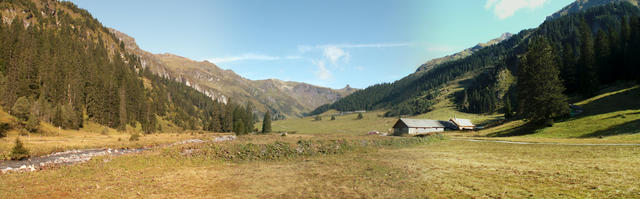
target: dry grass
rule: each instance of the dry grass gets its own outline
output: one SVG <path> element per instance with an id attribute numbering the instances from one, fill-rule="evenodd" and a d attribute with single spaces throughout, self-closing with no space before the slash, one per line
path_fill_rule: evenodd
<path id="1" fill-rule="evenodd" d="M 66 130 L 61 130 L 58 135 L 53 135 L 31 134 L 28 136 L 18 136 L 18 132 L 14 131 L 9 132 L 9 136 L 4 138 L 0 139 L 0 159 L 6 159 L 10 151 L 14 144 L 16 137 L 19 137 L 30 151 L 32 155 L 36 156 L 48 154 L 53 152 L 57 152 L 74 149 L 99 148 L 133 148 L 178 142 L 182 140 L 197 138 L 202 138 L 210 134 L 184 133 L 180 134 L 172 133 L 160 133 L 141 136 L 139 141 L 129 141 L 130 133 L 124 132 L 112 131 L 106 135 L 97 132 Z"/>
<path id="2" fill-rule="evenodd" d="M 624 197 L 631 198 L 640 196 L 640 181 L 635 180 L 640 176 L 640 149 L 636 147 L 568 146 L 540 146 L 449 141 L 407 148 L 382 149 L 368 152 L 360 152 L 277 161 L 251 161 L 229 162 L 191 158 L 179 158 L 163 156 L 159 151 L 113 158 L 107 157 L 90 161 L 86 164 L 32 173 L 16 173 L 2 176 L 0 183 L 0 198 L 86 198 L 129 198 L 133 197 L 154 198 L 221 198 L 409 198 L 494 197 L 521 198 L 525 197 L 546 198 L 579 197 L 599 198 Z"/>

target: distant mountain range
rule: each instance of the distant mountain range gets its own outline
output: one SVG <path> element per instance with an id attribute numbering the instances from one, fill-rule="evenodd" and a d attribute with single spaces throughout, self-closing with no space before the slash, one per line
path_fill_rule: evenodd
<path id="1" fill-rule="evenodd" d="M 250 102 L 256 107 L 258 112 L 263 113 L 268 110 L 277 116 L 294 117 L 301 116 L 321 105 L 334 102 L 358 90 L 347 85 L 344 89 L 333 89 L 304 83 L 274 79 L 260 80 L 249 80 L 229 70 L 223 70 L 213 63 L 206 61 L 199 62 L 173 54 L 153 54 L 140 49 L 133 38 L 114 29 L 109 30 L 124 42 L 127 50 L 139 56 L 144 67 L 148 67 L 154 73 L 164 77 L 176 80 L 194 88 L 212 98 L 226 103 L 230 99 L 237 103 L 244 104 Z"/>

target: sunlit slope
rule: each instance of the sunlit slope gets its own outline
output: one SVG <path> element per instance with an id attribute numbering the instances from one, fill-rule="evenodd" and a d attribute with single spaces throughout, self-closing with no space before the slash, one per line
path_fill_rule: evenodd
<path id="1" fill-rule="evenodd" d="M 606 90 L 600 95 L 575 103 L 583 108 L 584 112 L 569 119 L 555 123 L 552 127 L 548 127 L 537 130 L 530 130 L 520 125 L 525 124 L 520 121 L 511 122 L 499 127 L 492 129 L 488 129 L 480 133 L 493 137 L 514 136 L 522 138 L 591 138 L 617 140 L 640 140 L 640 99 L 640 86 L 634 86 L 621 89 L 617 89 L 611 88 Z"/>

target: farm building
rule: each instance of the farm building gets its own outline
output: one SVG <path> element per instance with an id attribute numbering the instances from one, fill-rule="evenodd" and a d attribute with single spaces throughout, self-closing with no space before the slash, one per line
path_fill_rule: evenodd
<path id="1" fill-rule="evenodd" d="M 393 127 L 394 131 L 394 135 L 408 134 L 411 135 L 425 134 L 435 132 L 443 132 L 447 128 L 452 128 L 453 124 L 448 121 L 429 120 L 423 119 L 412 119 L 402 118 L 397 121 Z"/>
<path id="2" fill-rule="evenodd" d="M 456 126 L 458 130 L 471 130 L 475 129 L 475 125 L 473 125 L 471 121 L 469 119 L 465 119 L 455 118 L 455 117 L 448 120 Z"/>

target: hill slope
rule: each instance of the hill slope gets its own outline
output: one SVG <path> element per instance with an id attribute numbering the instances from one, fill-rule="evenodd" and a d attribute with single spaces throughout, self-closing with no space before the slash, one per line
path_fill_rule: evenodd
<path id="1" fill-rule="evenodd" d="M 223 70 L 214 64 L 206 61 L 198 62 L 180 56 L 169 54 L 153 54 L 140 49 L 133 38 L 114 29 L 109 29 L 124 42 L 127 50 L 140 57 L 144 67 L 148 67 L 155 74 L 181 82 L 202 92 L 214 99 L 225 102 L 230 98 L 239 103 L 244 104 L 250 102 L 254 104 L 259 112 L 263 113 L 267 110 L 282 116 L 302 116 L 303 113 L 308 112 L 323 104 L 331 103 L 348 95 L 357 90 L 349 87 L 337 90 L 298 82 L 287 82 L 275 79 L 261 80 L 254 81 L 244 78 L 230 70 Z"/>
<path id="2" fill-rule="evenodd" d="M 19 118 L 20 122 L 12 127 L 17 128 L 26 128 L 32 132 L 37 132 L 40 121 L 68 129 L 79 129 L 88 121 L 123 130 L 130 127 L 140 128 L 147 133 L 155 132 L 159 127 L 159 122 L 170 121 L 170 126 L 178 126 L 186 129 L 218 131 L 230 131 L 234 123 L 244 122 L 247 130 L 253 125 L 251 112 L 235 104 L 218 102 L 188 86 L 153 74 L 145 66 L 147 61 L 134 54 L 127 51 L 123 42 L 86 11 L 67 1 L 35 0 L 17 0 L 13 1 L 0 1 L 0 71 L 0 102 L 2 109 Z"/>
<path id="3" fill-rule="evenodd" d="M 488 42 L 484 43 L 480 43 L 475 46 L 454 54 L 439 58 L 436 58 L 428 61 L 419 67 L 415 72 L 421 72 L 421 71 L 425 72 L 430 70 L 439 65 L 444 63 L 461 59 L 471 55 L 479 50 L 492 45 L 497 44 L 512 37 L 514 35 L 510 33 L 503 33 L 500 37 L 493 39 Z"/>
<path id="4" fill-rule="evenodd" d="M 324 105 L 313 111 L 314 115 L 330 109 L 342 111 L 388 109 L 386 116 L 414 115 L 432 111 L 440 98 L 439 90 L 450 82 L 470 74 L 476 75 L 465 90 L 455 95 L 455 101 L 459 110 L 475 113 L 490 113 L 501 110 L 504 98 L 514 98 L 514 78 L 517 74 L 520 55 L 526 51 L 532 38 L 545 37 L 549 39 L 554 49 L 561 72 L 561 78 L 565 80 L 566 94 L 574 94 L 588 90 L 597 89 L 597 85 L 587 85 L 583 83 L 589 79 L 597 79 L 598 82 L 606 85 L 619 80 L 635 80 L 639 71 L 633 64 L 639 62 L 634 53 L 640 50 L 636 42 L 640 41 L 639 17 L 640 11 L 637 6 L 625 2 L 601 5 L 546 21 L 537 28 L 523 31 L 500 43 L 483 48 L 466 57 L 442 63 L 425 72 L 419 71 L 392 83 L 378 84 L 357 92 L 332 104 Z M 591 57 L 598 66 L 588 66 L 579 61 L 583 50 L 597 51 L 597 57 Z M 582 45 L 582 35 L 593 41 L 590 45 Z M 621 73 L 615 71 L 628 71 Z"/>

